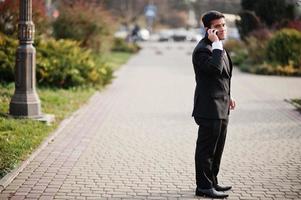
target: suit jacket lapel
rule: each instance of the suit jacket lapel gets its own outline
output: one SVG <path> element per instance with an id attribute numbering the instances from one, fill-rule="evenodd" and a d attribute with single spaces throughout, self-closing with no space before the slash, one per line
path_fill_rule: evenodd
<path id="1" fill-rule="evenodd" d="M 225 64 L 224 67 L 224 69 L 229 77 L 231 77 L 230 61 L 228 58 L 228 56 L 225 50 L 224 49 L 223 56 L 223 60 Z"/>
<path id="2" fill-rule="evenodd" d="M 230 77 L 232 77 L 232 73 L 233 67 L 232 61 L 227 51 L 225 50 L 229 63 L 230 75 Z"/>

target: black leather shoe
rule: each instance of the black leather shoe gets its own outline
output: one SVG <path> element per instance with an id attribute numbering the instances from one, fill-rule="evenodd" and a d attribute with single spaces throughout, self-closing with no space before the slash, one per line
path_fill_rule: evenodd
<path id="1" fill-rule="evenodd" d="M 222 192 L 217 191 L 213 188 L 209 189 L 201 189 L 197 188 L 196 191 L 195 195 L 198 196 L 208 197 L 212 198 L 216 198 L 220 199 L 228 197 L 229 195 Z"/>
<path id="2" fill-rule="evenodd" d="M 227 191 L 231 189 L 233 187 L 231 186 L 227 186 L 217 185 L 213 187 L 216 189 L 214 190 L 219 191 Z"/>

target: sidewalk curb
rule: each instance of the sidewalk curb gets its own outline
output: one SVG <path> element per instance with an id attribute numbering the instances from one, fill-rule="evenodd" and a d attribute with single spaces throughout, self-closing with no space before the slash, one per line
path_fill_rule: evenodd
<path id="1" fill-rule="evenodd" d="M 1 179 L 0 180 L 0 194 L 15 178 L 40 152 L 50 143 L 58 136 L 58 134 L 62 132 L 62 131 L 78 114 L 82 110 L 88 105 L 90 101 L 98 92 L 99 91 L 95 91 L 95 92 L 87 101 L 87 102 L 82 105 L 79 109 L 74 112 L 60 123 L 57 129 L 56 129 L 51 133 L 45 139 L 37 148 L 37 149 L 32 152 L 28 159 L 20 163 L 20 165 L 7 174 Z"/>

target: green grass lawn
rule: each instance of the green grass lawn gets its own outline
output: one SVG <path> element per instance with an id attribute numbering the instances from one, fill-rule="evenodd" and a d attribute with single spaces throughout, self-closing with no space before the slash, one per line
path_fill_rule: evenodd
<path id="1" fill-rule="evenodd" d="M 33 150 L 53 131 L 54 131 L 62 120 L 70 115 L 86 102 L 96 90 L 95 88 L 82 88 L 62 89 L 46 88 L 42 87 L 38 88 L 38 93 L 41 100 L 42 108 L 42 112 L 45 113 L 54 114 L 56 119 L 54 123 L 50 126 L 49 126 L 44 123 L 26 119 L 14 119 L 7 116 L 9 108 L 9 103 L 14 91 L 14 84 L 0 84 L 0 179 L 12 169 L 16 167 L 22 160 L 26 159 Z M 114 70 L 118 69 L 120 65 L 126 62 L 130 58 L 131 54 L 127 53 L 115 53 L 105 55 L 102 58 L 112 66 Z"/>
<path id="2" fill-rule="evenodd" d="M 112 66 L 112 67 L 114 71 L 119 69 L 119 67 L 123 64 L 129 59 L 132 54 L 127 52 L 111 52 L 110 54 L 106 54 L 102 55 L 102 59 L 106 60 L 107 63 L 111 66 Z"/>

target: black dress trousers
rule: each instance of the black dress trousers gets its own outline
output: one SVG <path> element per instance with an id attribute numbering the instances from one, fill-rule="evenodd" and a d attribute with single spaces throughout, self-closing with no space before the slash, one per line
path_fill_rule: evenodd
<path id="1" fill-rule="evenodd" d="M 199 125 L 197 142 L 196 143 L 195 161 L 196 179 L 197 187 L 201 189 L 209 189 L 213 187 L 218 184 L 217 176 L 219 171 L 221 159 L 224 147 L 227 132 L 228 118 L 224 119 L 211 119 L 199 118 L 195 117 L 195 122 Z"/>

